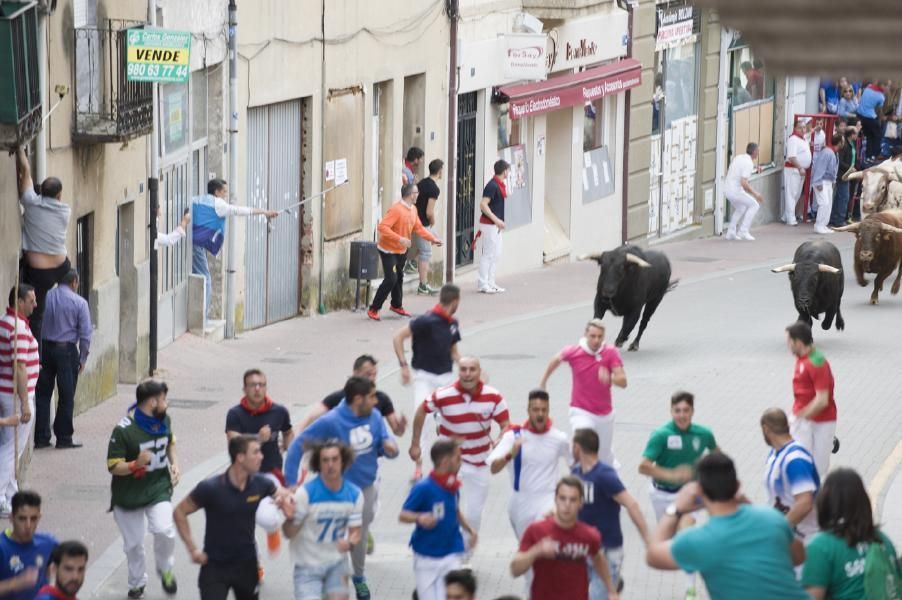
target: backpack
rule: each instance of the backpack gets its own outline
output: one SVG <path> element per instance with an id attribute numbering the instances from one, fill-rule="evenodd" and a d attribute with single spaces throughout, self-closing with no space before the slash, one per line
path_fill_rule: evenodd
<path id="1" fill-rule="evenodd" d="M 888 552 L 883 542 L 870 544 L 865 556 L 864 571 L 864 581 L 865 599 L 870 600 L 902 600 L 902 580 L 899 576 L 895 556 L 888 556 Z"/>

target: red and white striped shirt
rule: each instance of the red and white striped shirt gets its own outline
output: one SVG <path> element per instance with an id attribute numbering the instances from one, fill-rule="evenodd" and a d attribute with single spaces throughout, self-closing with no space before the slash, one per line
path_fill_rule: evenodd
<path id="1" fill-rule="evenodd" d="M 493 420 L 500 425 L 509 422 L 509 412 L 505 401 L 498 390 L 480 382 L 477 388 L 471 393 L 462 388 L 458 379 L 454 384 L 439 388 L 423 403 L 426 413 L 438 412 L 439 416 L 439 435 L 460 440 L 463 461 L 476 466 L 485 466 L 487 457 L 492 449 L 491 433 L 491 424 Z"/>
<path id="2" fill-rule="evenodd" d="M 17 349 L 15 360 L 24 362 L 28 373 L 28 385 L 29 399 L 33 399 L 40 368 L 39 351 L 38 344 L 30 329 L 28 320 L 20 314 L 18 318 L 18 330 L 16 330 L 16 319 L 14 309 L 8 308 L 6 314 L 0 318 L 0 395 L 13 395 L 13 348 Z"/>

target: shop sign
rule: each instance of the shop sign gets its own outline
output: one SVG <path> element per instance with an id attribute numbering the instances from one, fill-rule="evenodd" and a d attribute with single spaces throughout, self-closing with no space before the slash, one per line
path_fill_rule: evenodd
<path id="1" fill-rule="evenodd" d="M 564 89 L 538 93 L 532 96 L 510 101 L 509 108 L 511 118 L 516 119 L 544 113 L 567 107 L 579 105 L 622 92 L 637 86 L 641 83 L 641 72 L 638 68 L 601 79 L 593 80 Z"/>
<path id="2" fill-rule="evenodd" d="M 550 73 L 598 63 L 626 55 L 628 37 L 628 13 L 620 9 L 608 14 L 565 22 L 548 32 L 546 69 Z"/>
<path id="3" fill-rule="evenodd" d="M 546 76 L 546 57 L 547 35 L 543 34 L 506 34 L 504 38 L 503 72 L 505 79 L 510 81 L 531 80 L 544 80 Z"/>
<path id="4" fill-rule="evenodd" d="M 696 24 L 700 22 L 696 17 L 697 15 L 695 7 L 689 6 L 678 6 L 657 10 L 656 50 L 673 47 L 693 41 L 695 35 L 700 32 Z"/>

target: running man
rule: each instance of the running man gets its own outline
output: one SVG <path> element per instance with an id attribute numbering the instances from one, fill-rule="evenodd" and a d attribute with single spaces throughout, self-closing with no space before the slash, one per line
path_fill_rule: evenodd
<path id="1" fill-rule="evenodd" d="M 553 515 L 529 525 L 520 541 L 519 548 L 511 563 L 511 574 L 516 578 L 532 569 L 531 600 L 588 600 L 589 579 L 586 564 L 588 560 L 606 586 L 610 600 L 617 600 L 619 596 L 612 582 L 605 556 L 602 551 L 600 534 L 596 529 L 578 520 L 578 515 L 583 505 L 583 485 L 580 479 L 567 475 L 558 482 L 555 492 L 555 510 Z"/>
<path id="2" fill-rule="evenodd" d="M 460 289 L 456 285 L 446 284 L 440 290 L 439 303 L 428 312 L 414 319 L 397 332 L 393 340 L 393 347 L 401 369 L 401 381 L 406 386 L 413 380 L 413 411 L 438 388 L 451 384 L 454 380 L 453 366 L 460 358 L 457 345 L 461 340 L 459 324 L 453 315 L 457 312 L 460 302 Z M 435 438 L 435 425 L 431 423 L 426 429 L 422 445 L 429 448 Z M 405 357 L 404 343 L 409 337 L 411 341 L 412 357 L 412 370 Z M 421 477 L 421 460 L 417 460 L 414 481 Z"/>
<path id="3" fill-rule="evenodd" d="M 173 488 L 178 482 L 180 474 L 178 466 L 175 441 L 167 411 L 168 386 L 163 382 L 148 379 L 136 387 L 136 403 L 129 410 L 133 412 L 125 416 L 113 430 L 107 453 L 107 467 L 112 476 L 111 489 L 111 510 L 122 537 L 128 565 L 128 599 L 143 598 L 148 578 L 145 565 L 144 539 L 148 530 L 153 536 L 156 568 L 166 595 L 174 595 L 177 591 L 177 584 L 173 573 L 175 542 L 175 532 L 171 499 Z"/>
<path id="4" fill-rule="evenodd" d="M 678 391 L 671 397 L 671 412 L 672 420 L 652 433 L 643 453 L 639 468 L 639 473 L 651 477 L 650 499 L 658 522 L 663 518 L 666 508 L 672 504 L 681 487 L 695 477 L 694 466 L 697 460 L 707 451 L 713 451 L 717 449 L 716 441 L 711 430 L 692 422 L 694 411 L 694 397 L 690 392 Z M 696 573 L 687 573 L 686 598 L 694 600 L 696 596 Z M 691 515 L 686 515 L 680 522 L 680 529 L 693 525 L 695 521 Z"/>
<path id="5" fill-rule="evenodd" d="M 12 497 L 12 512 L 10 516 L 11 527 L 0 533 L 0 598 L 7 600 L 32 600 L 38 592 L 47 582 L 47 567 L 52 550 L 57 546 L 57 540 L 50 534 L 38 532 L 37 528 L 41 518 L 41 498 L 35 491 L 21 490 Z"/>
<path id="6" fill-rule="evenodd" d="M 455 440 L 441 439 L 432 446 L 430 453 L 435 468 L 428 476 L 414 485 L 405 501 L 399 517 L 400 522 L 417 524 L 409 541 L 414 554 L 414 568 L 417 600 L 446 600 L 446 575 L 460 567 L 465 548 L 461 530 L 468 532 L 470 542 L 468 548 L 471 552 L 477 541 L 477 533 L 468 523 L 461 513 L 458 502 L 461 483 L 457 476 L 462 463 L 460 447 Z"/>
<path id="7" fill-rule="evenodd" d="M 602 548 L 608 564 L 612 581 L 618 592 L 622 590 L 623 536 L 620 523 L 620 508 L 625 507 L 646 546 L 649 540 L 649 534 L 646 522 L 637 501 L 626 489 L 614 468 L 600 461 L 598 457 L 599 442 L 597 433 L 590 429 L 579 429 L 574 433 L 572 451 L 576 464 L 572 470 L 572 474 L 582 480 L 585 500 L 579 515 L 580 521 L 594 527 L 601 534 Z M 607 600 L 607 591 L 596 572 L 590 570 L 589 600 Z"/>
<path id="8" fill-rule="evenodd" d="M 513 488 L 508 504 L 508 515 L 518 541 L 529 524 L 544 517 L 554 506 L 554 488 L 560 477 L 560 464 L 568 465 L 570 457 L 569 439 L 564 432 L 552 426 L 548 393 L 543 390 L 532 390 L 528 397 L 528 420 L 522 425 L 515 425 L 505 432 L 487 460 L 493 476 L 507 467 Z"/>
<path id="9" fill-rule="evenodd" d="M 815 497 L 820 487 L 820 479 L 811 455 L 804 447 L 792 438 L 787 417 L 784 411 L 778 408 L 771 408 L 764 412 L 761 418 L 761 427 L 764 438 L 770 449 L 765 467 L 765 484 L 768 495 L 768 503 L 785 515 L 797 538 L 806 543 L 810 541 L 815 533 L 819 530 L 815 505 Z"/>
<path id="10" fill-rule="evenodd" d="M 295 600 L 347 600 L 349 567 L 347 556 L 352 547 L 360 543 L 363 506 L 363 494 L 359 487 L 344 479 L 343 475 L 353 462 L 353 451 L 347 446 L 334 440 L 315 446 L 311 453 L 310 470 L 320 476 L 299 487 L 295 493 L 295 511 L 293 519 L 284 523 L 281 529 L 291 541 L 292 561 L 294 565 L 294 582 Z"/>
<path id="11" fill-rule="evenodd" d="M 564 347 L 549 363 L 538 387 L 545 389 L 549 378 L 562 362 L 568 362 L 572 371 L 572 389 L 569 413 L 571 433 L 584 428 L 593 429 L 598 434 L 600 441 L 599 456 L 601 461 L 612 466 L 616 466 L 612 447 L 615 417 L 612 405 L 612 385 L 622 388 L 627 387 L 627 378 L 619 351 L 616 347 L 604 343 L 605 327 L 601 319 L 592 319 L 586 326 L 584 335 L 577 344 Z"/>
<path id="12" fill-rule="evenodd" d="M 228 448 L 231 464 L 226 471 L 200 482 L 177 506 L 173 516 L 179 533 L 193 562 L 201 566 L 198 581 L 200 600 L 227 600 L 230 590 L 234 592 L 235 600 L 257 600 L 259 586 L 258 561 L 254 532 L 258 505 L 264 497 L 274 497 L 275 504 L 281 509 L 286 520 L 294 519 L 294 503 L 290 492 L 258 473 L 264 457 L 259 442 L 254 435 L 243 434 L 229 439 Z M 195 545 L 188 520 L 189 515 L 203 508 L 206 516 L 203 550 Z"/>
<path id="13" fill-rule="evenodd" d="M 818 474 L 826 475 L 829 469 L 830 457 L 834 447 L 834 438 L 837 422 L 837 410 L 834 394 L 834 378 L 829 363 L 821 352 L 815 348 L 811 328 L 807 323 L 800 321 L 786 327 L 788 348 L 796 358 L 792 382 L 794 400 L 790 422 L 790 432 L 793 438 L 812 454 Z"/>
<path id="14" fill-rule="evenodd" d="M 274 403 L 267 393 L 267 378 L 260 369 L 249 369 L 244 373 L 243 380 L 244 395 L 238 405 L 232 407 L 227 413 L 225 431 L 228 440 L 243 434 L 255 434 L 260 443 L 263 459 L 260 470 L 261 474 L 271 479 L 277 484 L 284 485 L 284 477 L 282 473 L 282 453 L 288 448 L 294 436 L 289 412 L 284 406 Z M 260 503 L 258 511 L 262 513 L 257 523 L 276 523 L 275 527 L 267 530 L 267 544 L 270 554 L 277 554 L 281 545 L 279 513 L 271 498 L 264 498 Z"/>
<path id="15" fill-rule="evenodd" d="M 461 440 L 462 464 L 459 475 L 463 488 L 461 512 L 473 532 L 478 532 L 491 478 L 491 473 L 486 461 L 494 445 L 491 435 L 491 428 L 493 420 L 503 432 L 509 425 L 509 414 L 506 402 L 499 391 L 481 382 L 481 367 L 478 359 L 474 357 L 462 357 L 459 362 L 459 378 L 451 385 L 439 388 L 417 408 L 409 453 L 412 460 L 417 461 L 421 456 L 421 433 L 428 414 L 435 413 L 439 420 L 439 436 Z M 468 539 L 468 546 L 473 546 L 472 541 Z"/>
<path id="16" fill-rule="evenodd" d="M 83 585 L 89 556 L 87 547 L 79 541 L 65 541 L 56 546 L 50 556 L 48 568 L 48 579 L 53 579 L 54 583 L 45 585 L 40 589 L 34 600 L 77 600 L 76 596 Z"/>

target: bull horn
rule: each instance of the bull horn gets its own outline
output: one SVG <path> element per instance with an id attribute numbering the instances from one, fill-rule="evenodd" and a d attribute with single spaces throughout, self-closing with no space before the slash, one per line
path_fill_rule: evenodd
<path id="1" fill-rule="evenodd" d="M 586 260 L 592 260 L 599 261 L 602 259 L 603 253 L 593 255 L 587 254 L 578 255 L 577 260 L 581 261 Z"/>
<path id="2" fill-rule="evenodd" d="M 643 268 L 648 268 L 652 266 L 651 264 L 635 255 L 630 253 L 626 253 L 625 257 L 627 261 L 637 265 Z"/>
<path id="3" fill-rule="evenodd" d="M 844 174 L 842 178 L 843 182 L 858 180 L 862 180 L 864 175 L 864 171 L 854 171 L 851 173 Z"/>
<path id="4" fill-rule="evenodd" d="M 895 227 L 889 224 L 885 223 L 881 223 L 881 230 L 886 232 L 895 233 L 902 233 L 902 228 Z"/>
<path id="5" fill-rule="evenodd" d="M 860 222 L 856 222 L 851 224 L 839 227 L 832 227 L 831 229 L 838 232 L 857 232 L 860 227 Z"/>
<path id="6" fill-rule="evenodd" d="M 795 268 L 795 263 L 790 263 L 770 270 L 774 273 L 789 272 L 793 272 Z"/>
<path id="7" fill-rule="evenodd" d="M 818 268 L 819 272 L 836 274 L 841 273 L 841 269 L 839 269 L 830 265 L 819 263 Z"/>

